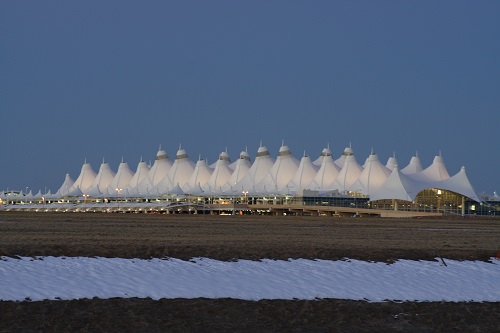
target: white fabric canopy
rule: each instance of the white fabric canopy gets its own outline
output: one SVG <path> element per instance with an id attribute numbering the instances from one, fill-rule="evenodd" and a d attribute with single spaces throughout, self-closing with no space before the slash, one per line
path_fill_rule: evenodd
<path id="1" fill-rule="evenodd" d="M 59 188 L 55 194 L 55 196 L 60 197 L 64 197 L 68 195 L 72 189 L 75 182 L 74 181 L 71 177 L 69 173 L 67 173 L 64 180 L 62 185 Z"/>
<path id="2" fill-rule="evenodd" d="M 274 165 L 274 161 L 266 147 L 261 145 L 258 149 L 256 157 L 252 165 L 248 171 L 245 177 L 237 183 L 235 187 L 237 190 L 241 189 L 242 191 L 255 192 L 255 184 L 260 183 L 269 172 Z"/>
<path id="3" fill-rule="evenodd" d="M 345 159 L 342 167 L 332 187 L 340 192 L 351 191 L 352 184 L 354 184 L 361 174 L 363 169 L 362 168 L 357 161 L 354 155 L 350 154 L 345 156 Z"/>
<path id="4" fill-rule="evenodd" d="M 138 184 L 138 192 L 142 195 L 154 195 L 156 190 L 155 187 L 160 183 L 162 179 L 166 177 L 168 171 L 171 167 L 171 163 L 167 154 L 160 146 L 159 152 L 158 150 L 153 166 L 150 169 L 147 176 Z"/>
<path id="5" fill-rule="evenodd" d="M 370 198 L 373 201 L 385 199 L 395 199 L 409 201 L 413 201 L 417 194 L 423 189 L 421 185 L 415 180 L 406 175 L 399 171 L 398 167 L 396 166 L 383 185 L 378 188 L 371 193 Z"/>
<path id="6" fill-rule="evenodd" d="M 289 183 L 288 187 L 292 193 L 299 193 L 304 189 L 309 188 L 315 177 L 318 171 L 318 167 L 314 165 L 309 156 L 304 155 L 301 159 L 299 166 L 295 174 Z"/>
<path id="7" fill-rule="evenodd" d="M 414 174 L 421 172 L 423 169 L 422 164 L 418 156 L 418 154 L 416 154 L 416 155 L 412 157 L 408 165 L 402 169 L 401 168 L 401 172 L 407 175 Z"/>
<path id="8" fill-rule="evenodd" d="M 426 168 L 420 172 L 411 174 L 409 175 L 413 178 L 420 181 L 425 182 L 441 181 L 449 178 L 449 174 L 444 163 L 444 161 L 441 155 L 437 155 L 434 159 L 431 165 Z"/>
<path id="9" fill-rule="evenodd" d="M 229 166 L 230 164 L 230 160 L 227 152 L 222 152 L 219 156 L 219 158 L 216 163 L 214 170 L 210 177 L 206 183 L 203 187 L 204 191 L 211 194 L 218 194 L 224 191 L 221 189 L 228 183 L 230 176 L 231 178 L 232 171 Z"/>
<path id="10" fill-rule="evenodd" d="M 434 181 L 424 182 L 403 174 L 396 168 L 394 170 L 382 187 L 372 193 L 369 199 L 373 201 L 384 199 L 397 199 L 409 201 L 413 201 L 420 192 L 425 189 L 432 188 L 440 189 L 454 192 L 465 196 L 478 202 L 482 201 L 473 188 L 465 172 L 465 167 L 462 167 L 458 173 L 453 176 L 441 181 Z"/>
<path id="11" fill-rule="evenodd" d="M 159 194 L 168 194 L 173 192 L 177 190 L 177 187 L 181 188 L 187 182 L 191 176 L 194 170 L 194 163 L 190 160 L 188 155 L 184 149 L 180 148 L 177 152 L 175 160 L 171 167 L 168 171 L 166 175 L 155 188 L 156 190 L 155 192 Z"/>
<path id="12" fill-rule="evenodd" d="M 321 191 L 322 190 L 327 190 L 332 188 L 335 180 L 339 173 L 340 169 L 335 163 L 331 155 L 323 158 L 321 166 L 309 187 L 312 189 Z"/>
<path id="13" fill-rule="evenodd" d="M 131 179 L 125 189 L 126 193 L 130 196 L 139 196 L 140 194 L 139 184 L 140 184 L 146 180 L 150 169 L 148 165 L 141 159 L 137 166 L 136 171 Z"/>
<path id="14" fill-rule="evenodd" d="M 192 194 L 199 194 L 203 193 L 203 188 L 209 179 L 213 171 L 207 164 L 206 160 L 199 159 L 196 164 L 193 172 L 189 179 L 182 188 L 185 193 Z"/>
<path id="15" fill-rule="evenodd" d="M 96 177 L 92 185 L 88 188 L 84 194 L 89 195 L 92 197 L 101 197 L 103 194 L 103 190 L 107 195 L 107 188 L 113 180 L 116 174 L 111 168 L 109 164 L 103 161 L 100 167 Z"/>
<path id="16" fill-rule="evenodd" d="M 353 191 L 362 193 L 366 195 L 370 196 L 373 191 L 375 191 L 383 185 L 391 172 L 380 161 L 377 154 L 371 154 L 367 159 L 365 166 L 358 179 L 351 187 Z"/>
<path id="17" fill-rule="evenodd" d="M 380 161 L 377 155 L 372 153 L 367 158 L 363 168 L 359 165 L 351 148 L 347 147 L 340 158 L 335 162 L 328 147 L 323 150 L 320 157 L 313 162 L 308 156 L 303 156 L 300 162 L 293 156 L 289 148 L 283 144 L 280 148 L 277 158 L 273 159 L 266 148 L 261 145 L 258 149 L 255 160 L 252 165 L 247 152 L 243 151 L 235 162 L 231 164 L 228 152 L 222 152 L 212 170 L 205 160 L 198 161 L 195 166 L 184 149 L 179 148 L 174 163 L 170 164 L 166 152 L 160 149 L 154 164 L 151 168 L 141 159 L 134 174 L 123 160 L 115 174 L 108 163 L 102 163 L 97 176 L 87 161 L 83 165 L 76 182 L 67 174 L 64 182 L 53 197 L 57 198 L 86 195 L 96 196 L 155 196 L 168 194 L 223 195 L 284 195 L 301 195 L 305 193 L 334 193 L 341 196 L 351 191 L 362 193 L 373 201 L 383 199 L 395 199 L 413 201 L 417 194 L 425 189 L 434 188 L 455 192 L 477 201 L 482 201 L 474 190 L 463 168 L 450 178 L 441 154 L 436 156 L 431 165 L 423 169 L 418 155 L 413 156 L 407 166 L 400 171 L 394 156 L 389 158 L 385 166 Z M 321 160 L 320 166 L 314 165 Z M 31 195 L 23 198 L 36 197 Z"/>
<path id="18" fill-rule="evenodd" d="M 288 146 L 282 145 L 280 148 L 277 159 L 268 173 L 255 187 L 258 193 L 267 193 L 278 194 L 280 193 L 287 194 L 288 190 L 287 186 L 295 174 L 299 166 L 299 162 L 292 154 Z"/>
<path id="19" fill-rule="evenodd" d="M 96 174 L 91 165 L 85 161 L 82 166 L 81 171 L 78 177 L 66 195 L 71 196 L 79 196 L 87 191 L 93 183 L 95 179 Z"/>
<path id="20" fill-rule="evenodd" d="M 343 152 L 341 156 L 337 159 L 335 160 L 335 164 L 340 168 L 342 168 L 343 167 L 347 156 L 353 155 L 353 151 L 351 147 L 346 147 Z"/>
<path id="21" fill-rule="evenodd" d="M 320 167 L 325 157 L 331 156 L 332 154 L 330 150 L 329 146 L 325 148 L 324 148 L 321 153 L 319 157 L 313 162 L 312 163 L 316 166 Z"/>
<path id="22" fill-rule="evenodd" d="M 232 167 L 233 171 L 227 183 L 223 188 L 223 191 L 227 193 L 231 192 L 234 193 L 242 193 L 243 189 L 237 188 L 237 184 L 244 179 L 244 178 L 248 173 L 251 167 L 251 161 L 246 151 L 242 151 L 239 158 L 229 166 Z"/>
<path id="23" fill-rule="evenodd" d="M 395 156 L 390 156 L 392 157 L 389 157 L 387 162 L 385 166 L 385 167 L 391 171 L 393 171 L 394 167 L 398 165 L 398 164 L 397 160 Z"/>
<path id="24" fill-rule="evenodd" d="M 126 188 L 133 176 L 133 172 L 128 165 L 128 163 L 123 161 L 119 164 L 117 172 L 111 183 L 108 186 L 106 191 L 108 196 L 118 196 L 126 194 L 126 192 L 122 193 Z"/>

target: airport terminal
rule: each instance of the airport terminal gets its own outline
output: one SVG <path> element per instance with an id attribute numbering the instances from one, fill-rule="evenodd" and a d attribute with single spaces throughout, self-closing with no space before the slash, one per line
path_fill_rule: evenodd
<path id="1" fill-rule="evenodd" d="M 404 217 L 438 215 L 500 215 L 500 198 L 495 194 L 486 200 L 477 196 L 463 166 L 456 174 L 450 175 L 440 154 L 436 156 L 431 164 L 424 168 L 417 153 L 404 167 L 400 166 L 395 156 L 390 156 L 384 164 L 373 151 L 362 164 L 358 162 L 352 148 L 348 147 L 335 159 L 328 147 L 324 148 L 318 158 L 312 159 L 305 154 L 297 159 L 287 145 L 282 144 L 276 157 L 272 156 L 266 147 L 261 144 L 253 159 L 245 149 L 233 162 L 226 151 L 221 152 L 216 162 L 211 164 L 200 158 L 194 163 L 186 151 L 180 146 L 172 162 L 165 150 L 159 148 L 154 163 L 149 164 L 141 159 L 134 172 L 126 161 L 121 161 L 115 172 L 104 159 L 97 172 L 85 160 L 77 177 L 73 178 L 68 173 L 56 192 L 0 191 L 0 209 L 31 211 L 124 212 L 142 213 L 233 214 L 310 215 Z"/>

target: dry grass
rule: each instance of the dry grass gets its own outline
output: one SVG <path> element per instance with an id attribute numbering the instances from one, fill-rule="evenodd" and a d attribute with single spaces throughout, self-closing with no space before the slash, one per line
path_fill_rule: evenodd
<path id="1" fill-rule="evenodd" d="M 76 213 L 36 213 L 0 212 L 0 256 L 36 256 L 40 255 L 67 256 L 97 256 L 130 258 L 171 257 L 186 259 L 193 257 L 209 257 L 222 260 L 271 258 L 276 259 L 302 258 L 339 259 L 344 257 L 382 261 L 404 258 L 409 259 L 433 259 L 437 257 L 456 259 L 474 259 L 487 260 L 500 250 L 500 220 L 486 219 L 443 218 L 439 219 L 392 219 L 370 218 L 237 216 L 120 214 Z"/>

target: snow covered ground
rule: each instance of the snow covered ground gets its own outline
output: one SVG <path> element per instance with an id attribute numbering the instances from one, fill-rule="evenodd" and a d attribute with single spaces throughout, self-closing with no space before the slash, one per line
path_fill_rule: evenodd
<path id="1" fill-rule="evenodd" d="M 61 257 L 13 258 L 0 257 L 0 300 L 30 300 L 129 297 L 174 298 L 232 298 L 249 300 L 270 299 L 302 299 L 329 298 L 377 301 L 391 300 L 412 301 L 500 301 L 500 260 L 494 259 L 490 262 L 449 260 L 423 261 L 399 260 L 392 264 L 351 260 L 336 261 L 299 259 L 286 261 L 274 260 L 225 262 L 204 258 L 197 258 L 191 261 L 184 261 L 176 259 L 154 259 L 150 260 L 111 258 Z"/>

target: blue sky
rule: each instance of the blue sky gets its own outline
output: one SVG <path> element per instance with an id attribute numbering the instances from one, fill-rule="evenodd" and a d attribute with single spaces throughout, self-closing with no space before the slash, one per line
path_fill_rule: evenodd
<path id="1" fill-rule="evenodd" d="M 226 147 L 233 160 L 246 146 L 253 159 L 261 139 L 275 156 L 283 139 L 297 158 L 305 152 L 315 158 L 328 143 L 336 157 L 350 142 L 360 163 L 373 149 L 384 162 L 395 152 L 400 165 L 405 166 L 416 150 L 426 167 L 440 151 L 451 175 L 464 165 L 477 193 L 500 191 L 500 1 L 289 1 L 10 1 L 0 3 L 0 130 L 2 135 L 0 189 L 24 188 L 57 190 L 68 172 L 75 180 L 85 158 L 97 169 L 104 157 L 115 170 L 122 157 L 134 170 L 141 156 L 147 161 L 153 160 L 160 144 L 172 158 L 181 143 L 194 161 L 199 155 L 213 162 Z"/>

